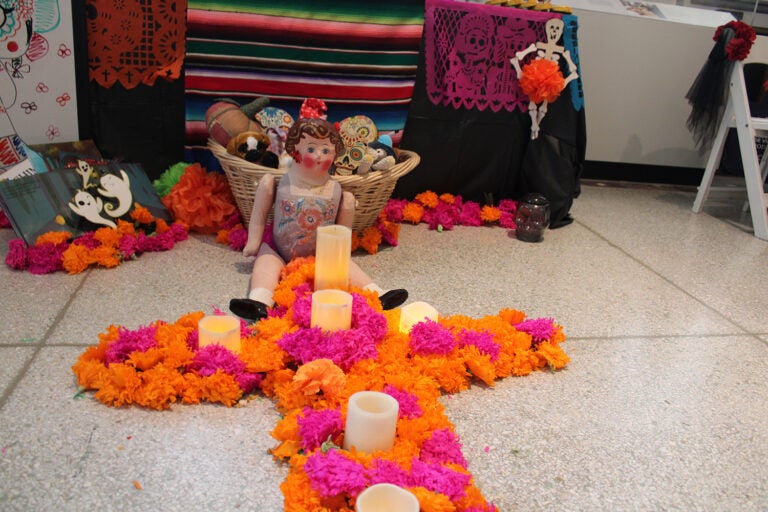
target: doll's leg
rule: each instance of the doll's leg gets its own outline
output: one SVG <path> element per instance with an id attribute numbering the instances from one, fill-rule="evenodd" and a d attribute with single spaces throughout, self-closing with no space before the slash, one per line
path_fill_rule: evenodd
<path id="1" fill-rule="evenodd" d="M 267 309 L 274 305 L 273 294 L 279 280 L 280 273 L 285 264 L 282 258 L 270 247 L 266 244 L 262 244 L 259 249 L 253 267 L 250 280 L 250 289 L 248 298 L 238 298 L 230 300 L 230 310 L 238 316 L 251 320 L 259 320 L 267 316 Z"/>
<path id="2" fill-rule="evenodd" d="M 377 285 L 354 261 L 350 261 L 350 284 L 355 287 L 364 289 L 370 291 L 374 291 L 378 295 L 384 310 L 389 310 L 401 305 L 408 299 L 408 291 L 404 289 L 395 289 L 386 291 Z"/>

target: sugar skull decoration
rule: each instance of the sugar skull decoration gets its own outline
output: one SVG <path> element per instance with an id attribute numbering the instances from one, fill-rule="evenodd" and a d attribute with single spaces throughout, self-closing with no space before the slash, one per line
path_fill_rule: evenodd
<path id="1" fill-rule="evenodd" d="M 378 130 L 373 120 L 366 116 L 362 115 L 358 115 L 343 119 L 338 126 L 338 130 L 346 148 L 341 155 L 337 156 L 335 163 L 337 173 L 344 175 L 354 174 L 362 162 L 368 151 L 368 144 L 374 141 L 378 138 Z"/>
<path id="2" fill-rule="evenodd" d="M 295 122 L 294 118 L 287 112 L 282 109 L 274 107 L 266 107 L 256 114 L 255 119 L 270 139 L 269 152 L 273 153 L 279 157 L 279 167 L 283 168 L 291 165 L 292 159 L 285 151 L 285 141 L 288 132 Z"/>

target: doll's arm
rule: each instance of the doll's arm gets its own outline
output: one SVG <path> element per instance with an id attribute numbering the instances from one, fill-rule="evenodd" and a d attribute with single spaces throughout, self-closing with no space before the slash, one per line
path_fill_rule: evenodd
<path id="1" fill-rule="evenodd" d="M 339 211 L 336 218 L 336 224 L 345 226 L 351 229 L 354 218 L 356 200 L 354 196 L 351 192 L 343 191 L 339 207 Z"/>
<path id="2" fill-rule="evenodd" d="M 268 215 L 273 205 L 275 185 L 274 184 L 274 178 L 272 174 L 265 174 L 259 182 L 255 193 L 253 206 L 250 218 L 247 243 L 243 250 L 243 255 L 247 257 L 256 255 L 260 247 Z"/>

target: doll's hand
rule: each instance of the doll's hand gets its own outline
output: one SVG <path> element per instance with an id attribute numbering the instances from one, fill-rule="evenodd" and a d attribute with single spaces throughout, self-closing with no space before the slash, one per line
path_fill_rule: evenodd
<path id="1" fill-rule="evenodd" d="M 256 256 L 258 252 L 260 244 L 255 244 L 247 243 L 243 250 L 243 255 L 246 257 Z"/>

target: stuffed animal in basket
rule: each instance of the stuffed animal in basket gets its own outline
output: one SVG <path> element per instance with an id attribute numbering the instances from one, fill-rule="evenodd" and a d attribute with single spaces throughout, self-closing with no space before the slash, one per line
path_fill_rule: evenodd
<path id="1" fill-rule="evenodd" d="M 227 146 L 227 152 L 233 155 L 244 159 L 249 162 L 276 169 L 279 165 L 279 160 L 278 156 L 270 150 L 272 141 L 267 134 L 260 132 L 252 132 L 248 131 L 234 136 L 229 142 Z"/>
<path id="2" fill-rule="evenodd" d="M 268 316 L 268 308 L 274 305 L 273 295 L 282 269 L 288 261 L 298 257 L 306 257 L 315 253 L 317 227 L 338 224 L 352 228 L 355 198 L 350 192 L 343 191 L 339 183 L 330 178 L 329 171 L 337 155 L 343 151 L 343 141 L 331 123 L 319 118 L 304 118 L 296 121 L 287 134 L 285 148 L 295 162 L 282 177 L 276 188 L 273 174 L 267 174 L 258 182 L 248 230 L 248 240 L 242 254 L 247 257 L 255 256 L 250 282 L 250 290 L 247 298 L 235 298 L 230 301 L 230 310 L 242 318 L 257 321 Z M 392 309 L 407 300 L 408 294 L 404 289 L 384 291 L 352 261 L 350 265 L 350 285 L 377 292 L 384 309 Z M 272 226 L 274 247 L 263 240 L 269 210 L 273 210 L 274 220 Z"/>

